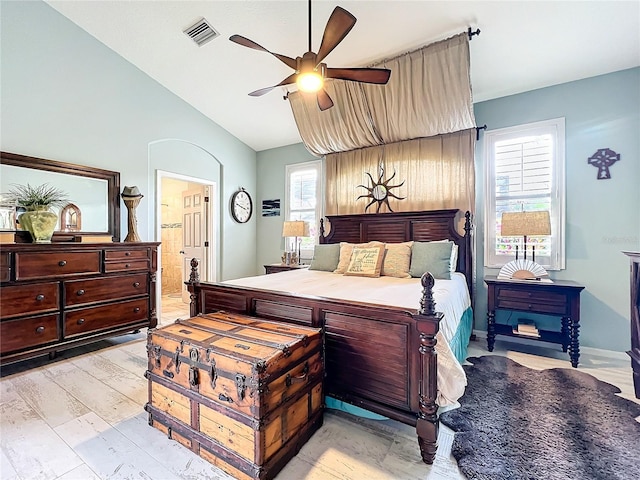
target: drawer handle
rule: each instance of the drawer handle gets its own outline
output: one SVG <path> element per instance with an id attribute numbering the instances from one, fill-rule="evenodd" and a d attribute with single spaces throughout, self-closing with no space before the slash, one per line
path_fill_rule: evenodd
<path id="1" fill-rule="evenodd" d="M 128 250 L 126 253 L 125 251 L 125 256 L 130 256 L 131 254 Z"/>
<path id="2" fill-rule="evenodd" d="M 43 326 L 38 326 L 35 330 L 36 333 L 39 334 L 43 333 L 45 331 L 45 327 Z"/>
<path id="3" fill-rule="evenodd" d="M 135 307 L 133 310 L 135 314 L 136 313 L 140 312 L 140 308 L 139 307 Z"/>
<path id="4" fill-rule="evenodd" d="M 133 285 L 136 289 L 137 288 L 140 286 L 140 282 L 134 282 Z"/>
<path id="5" fill-rule="evenodd" d="M 61 267 L 63 267 L 67 264 L 66 260 L 62 260 L 58 262 L 58 265 Z"/>
<path id="6" fill-rule="evenodd" d="M 530 291 L 528 294 L 528 297 L 532 297 L 532 293 Z"/>
<path id="7" fill-rule="evenodd" d="M 130 268 L 130 264 L 125 264 L 125 268 Z"/>
<path id="8" fill-rule="evenodd" d="M 84 295 L 85 294 L 85 290 L 83 289 L 81 289 L 77 291 L 77 295 L 80 296 Z"/>
<path id="9" fill-rule="evenodd" d="M 77 320 L 77 324 L 79 325 L 83 325 L 81 324 L 85 323 L 85 319 L 83 318 L 81 318 Z"/>
<path id="10" fill-rule="evenodd" d="M 530 304 L 528 306 L 529 311 L 530 310 L 534 307 Z"/>
<path id="11" fill-rule="evenodd" d="M 35 301 L 43 301 L 45 299 L 45 295 L 41 294 L 38 294 L 35 299 L 37 300 Z"/>

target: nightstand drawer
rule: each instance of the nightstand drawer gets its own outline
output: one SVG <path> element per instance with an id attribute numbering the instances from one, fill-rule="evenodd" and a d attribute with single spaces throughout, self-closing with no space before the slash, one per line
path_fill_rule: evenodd
<path id="1" fill-rule="evenodd" d="M 567 301 L 567 295 L 560 293 L 554 293 L 547 291 L 532 291 L 531 289 L 521 290 L 511 287 L 504 287 L 498 286 L 496 289 L 498 302 L 503 301 L 520 301 L 530 303 L 541 302 L 547 304 L 565 304 Z"/>
<path id="2" fill-rule="evenodd" d="M 534 313 L 548 314 L 563 315 L 568 314 L 568 303 L 563 303 L 558 304 L 552 303 L 547 303 L 542 300 L 534 301 L 521 300 L 514 298 L 513 299 L 507 298 L 502 298 L 498 297 L 495 308 L 512 310 L 527 311 Z"/>

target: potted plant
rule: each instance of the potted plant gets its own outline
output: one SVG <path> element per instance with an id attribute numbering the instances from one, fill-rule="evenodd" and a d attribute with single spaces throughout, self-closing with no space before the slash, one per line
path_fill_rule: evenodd
<path id="1" fill-rule="evenodd" d="M 33 186 L 27 183 L 26 185 L 13 184 L 11 189 L 4 196 L 8 201 L 14 204 L 18 207 L 22 207 L 26 211 L 20 215 L 18 220 L 22 228 L 29 231 L 35 243 L 50 243 L 54 231 L 57 225 L 58 219 L 58 215 L 50 210 L 54 207 L 62 207 L 68 203 L 68 198 L 65 192 L 48 184 Z"/>

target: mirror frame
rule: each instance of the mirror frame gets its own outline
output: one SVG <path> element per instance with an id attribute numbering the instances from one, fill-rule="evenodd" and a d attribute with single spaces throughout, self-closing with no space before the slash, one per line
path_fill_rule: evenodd
<path id="1" fill-rule="evenodd" d="M 54 172 L 103 180 L 107 180 L 108 192 L 106 201 L 108 209 L 108 231 L 104 232 L 69 232 L 57 231 L 53 233 L 52 242 L 66 242 L 75 241 L 75 237 L 85 235 L 111 235 L 113 242 L 120 242 L 120 172 L 106 170 L 98 168 L 52 160 L 26 156 L 2 151 L 0 155 L 0 164 L 10 165 L 20 167 Z M 30 242 L 30 237 L 28 231 L 16 230 L 16 242 Z"/>

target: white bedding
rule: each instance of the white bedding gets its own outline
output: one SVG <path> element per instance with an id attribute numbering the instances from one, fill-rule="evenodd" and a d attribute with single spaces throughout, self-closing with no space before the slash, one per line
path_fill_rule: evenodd
<path id="1" fill-rule="evenodd" d="M 417 311 L 422 292 L 421 280 L 416 278 L 406 279 L 384 276 L 376 278 L 345 276 L 328 272 L 304 269 L 300 269 L 272 274 L 226 281 L 224 283 L 266 290 L 279 291 L 337 299 L 401 307 Z M 454 404 L 463 394 L 466 384 L 466 375 L 448 345 L 455 333 L 463 313 L 470 305 L 470 299 L 464 275 L 453 272 L 451 280 L 436 280 L 433 292 L 437 311 L 444 313 L 437 339 L 436 350 L 438 354 L 438 404 L 442 406 Z"/>

